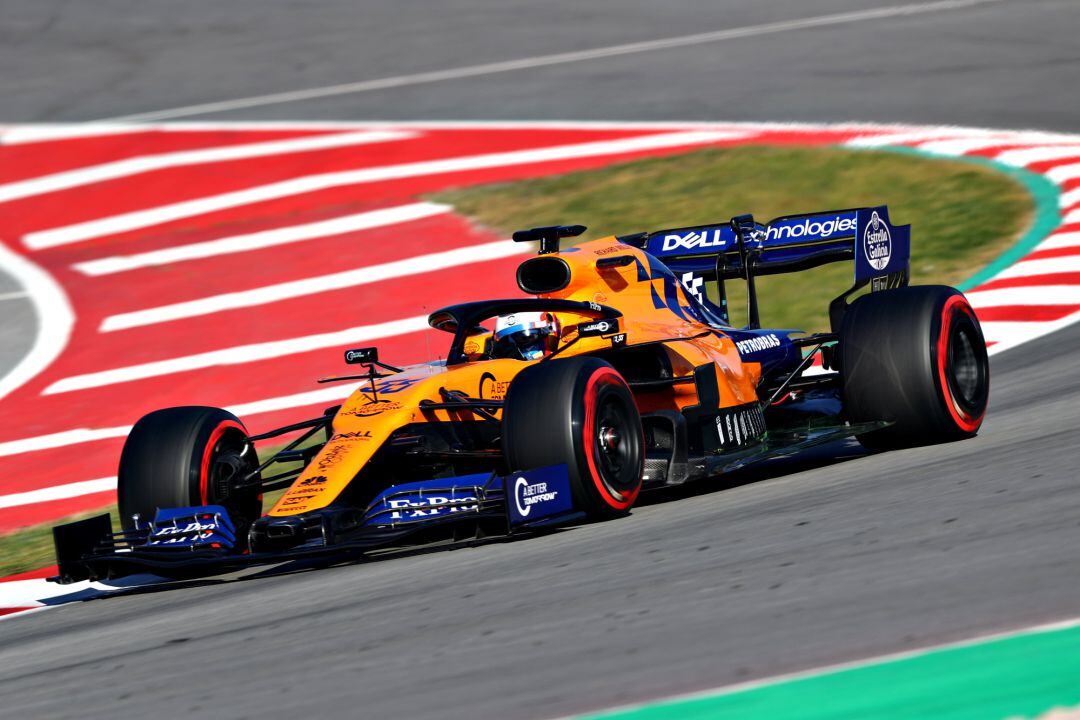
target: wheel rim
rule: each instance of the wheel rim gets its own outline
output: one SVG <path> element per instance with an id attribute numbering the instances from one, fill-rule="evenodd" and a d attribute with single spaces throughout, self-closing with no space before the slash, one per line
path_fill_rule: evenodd
<path id="1" fill-rule="evenodd" d="M 262 501 L 258 488 L 237 492 L 235 486 L 241 481 L 242 477 L 256 468 L 255 455 L 248 447 L 246 436 L 241 426 L 232 422 L 224 422 L 216 428 L 208 440 L 203 457 L 200 481 L 200 492 L 202 504 L 219 504 L 229 510 L 234 523 L 242 523 L 252 511 L 250 504 Z"/>
<path id="2" fill-rule="evenodd" d="M 640 431 L 634 424 L 634 409 L 629 406 L 629 401 L 621 391 L 614 378 L 604 378 L 604 382 L 594 385 L 596 394 L 591 421 L 584 431 L 587 435 L 586 452 L 590 453 L 590 466 L 594 470 L 595 480 L 619 505 L 632 503 L 640 486 L 640 465 L 642 442 Z"/>

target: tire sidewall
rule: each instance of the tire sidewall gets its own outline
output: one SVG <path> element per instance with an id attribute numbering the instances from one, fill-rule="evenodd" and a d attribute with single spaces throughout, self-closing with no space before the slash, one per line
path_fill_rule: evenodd
<path id="1" fill-rule="evenodd" d="M 525 369 L 514 378 L 506 395 L 503 417 L 503 449 L 510 471 L 525 470 L 559 464 L 566 464 L 576 508 L 595 518 L 613 517 L 627 513 L 639 494 L 644 460 L 644 446 L 640 419 L 632 393 L 624 380 L 610 364 L 597 358 L 585 356 L 539 362 Z M 638 452 L 636 486 L 618 498 L 593 473 L 595 458 L 590 462 L 590 450 L 583 434 L 589 426 L 586 397 L 598 390 L 620 393 L 627 401 L 630 412 L 629 423 L 635 429 Z"/>
<path id="2" fill-rule="evenodd" d="M 874 449 L 939 442 L 970 437 L 977 432 L 985 414 L 989 389 L 989 373 L 985 344 L 977 318 L 963 294 L 948 286 L 911 286 L 864 295 L 857 299 L 845 313 L 840 334 L 842 397 L 846 417 L 853 422 L 888 421 L 892 426 L 859 436 L 860 441 Z M 957 415 L 949 383 L 951 376 L 948 361 L 950 334 L 961 322 L 967 328 L 978 368 L 981 398 L 980 406 L 966 418 Z"/>

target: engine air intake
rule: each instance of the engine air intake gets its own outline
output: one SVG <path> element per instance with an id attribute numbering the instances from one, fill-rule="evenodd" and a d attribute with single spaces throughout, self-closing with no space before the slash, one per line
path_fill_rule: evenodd
<path id="1" fill-rule="evenodd" d="M 538 295 L 556 292 L 568 286 L 571 279 L 571 273 L 569 265 L 562 258 L 551 256 L 539 256 L 525 261 L 520 264 L 517 271 L 517 282 L 520 289 L 525 293 Z"/>

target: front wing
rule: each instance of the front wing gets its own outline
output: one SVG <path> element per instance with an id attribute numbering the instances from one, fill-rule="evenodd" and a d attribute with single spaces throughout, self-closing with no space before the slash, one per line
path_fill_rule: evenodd
<path id="1" fill-rule="evenodd" d="M 169 578 L 188 578 L 224 573 L 256 565 L 339 556 L 343 559 L 379 549 L 413 544 L 419 536 L 464 523 L 487 521 L 507 535 L 580 519 L 585 516 L 574 507 L 568 472 L 563 464 L 500 476 L 495 474 L 436 479 L 391 487 L 378 496 L 362 511 L 330 508 L 302 517 L 316 529 L 312 538 L 291 549 L 253 553 L 239 548 L 227 510 L 218 506 L 159 510 L 154 520 L 131 531 L 112 533 L 109 513 L 53 528 L 58 570 L 54 581 L 64 584 L 85 580 L 106 580 L 146 572 Z"/>

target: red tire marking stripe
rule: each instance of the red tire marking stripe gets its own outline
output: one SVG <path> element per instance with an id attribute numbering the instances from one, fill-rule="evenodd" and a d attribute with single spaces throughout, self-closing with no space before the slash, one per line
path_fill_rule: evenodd
<path id="1" fill-rule="evenodd" d="M 209 505 L 208 494 L 208 489 L 210 462 L 216 445 L 229 429 L 238 430 L 246 435 L 246 431 L 243 426 L 234 421 L 228 420 L 221 422 L 212 432 L 205 446 L 200 467 L 199 485 L 201 505 Z"/>
<path id="2" fill-rule="evenodd" d="M 946 372 L 948 357 L 949 336 L 954 308 L 958 311 L 967 313 L 974 318 L 974 313 L 967 301 L 962 295 L 954 295 L 947 300 L 941 311 L 941 326 L 937 343 L 937 364 L 941 390 L 946 407 L 954 422 L 965 432 L 973 432 L 978 429 L 985 411 L 977 417 L 970 417 L 961 410 L 953 398 L 948 383 Z"/>
<path id="3" fill-rule="evenodd" d="M 599 385 L 606 384 L 618 385 L 623 383 L 621 376 L 612 368 L 602 367 L 593 373 L 588 380 L 584 391 L 585 411 L 583 422 L 583 447 L 589 468 L 591 481 L 606 503 L 613 509 L 624 510 L 630 508 L 638 495 L 640 487 L 636 487 L 631 493 L 622 498 L 615 497 L 602 480 L 594 458 L 596 434 L 595 430 L 597 393 L 593 390 Z"/>

